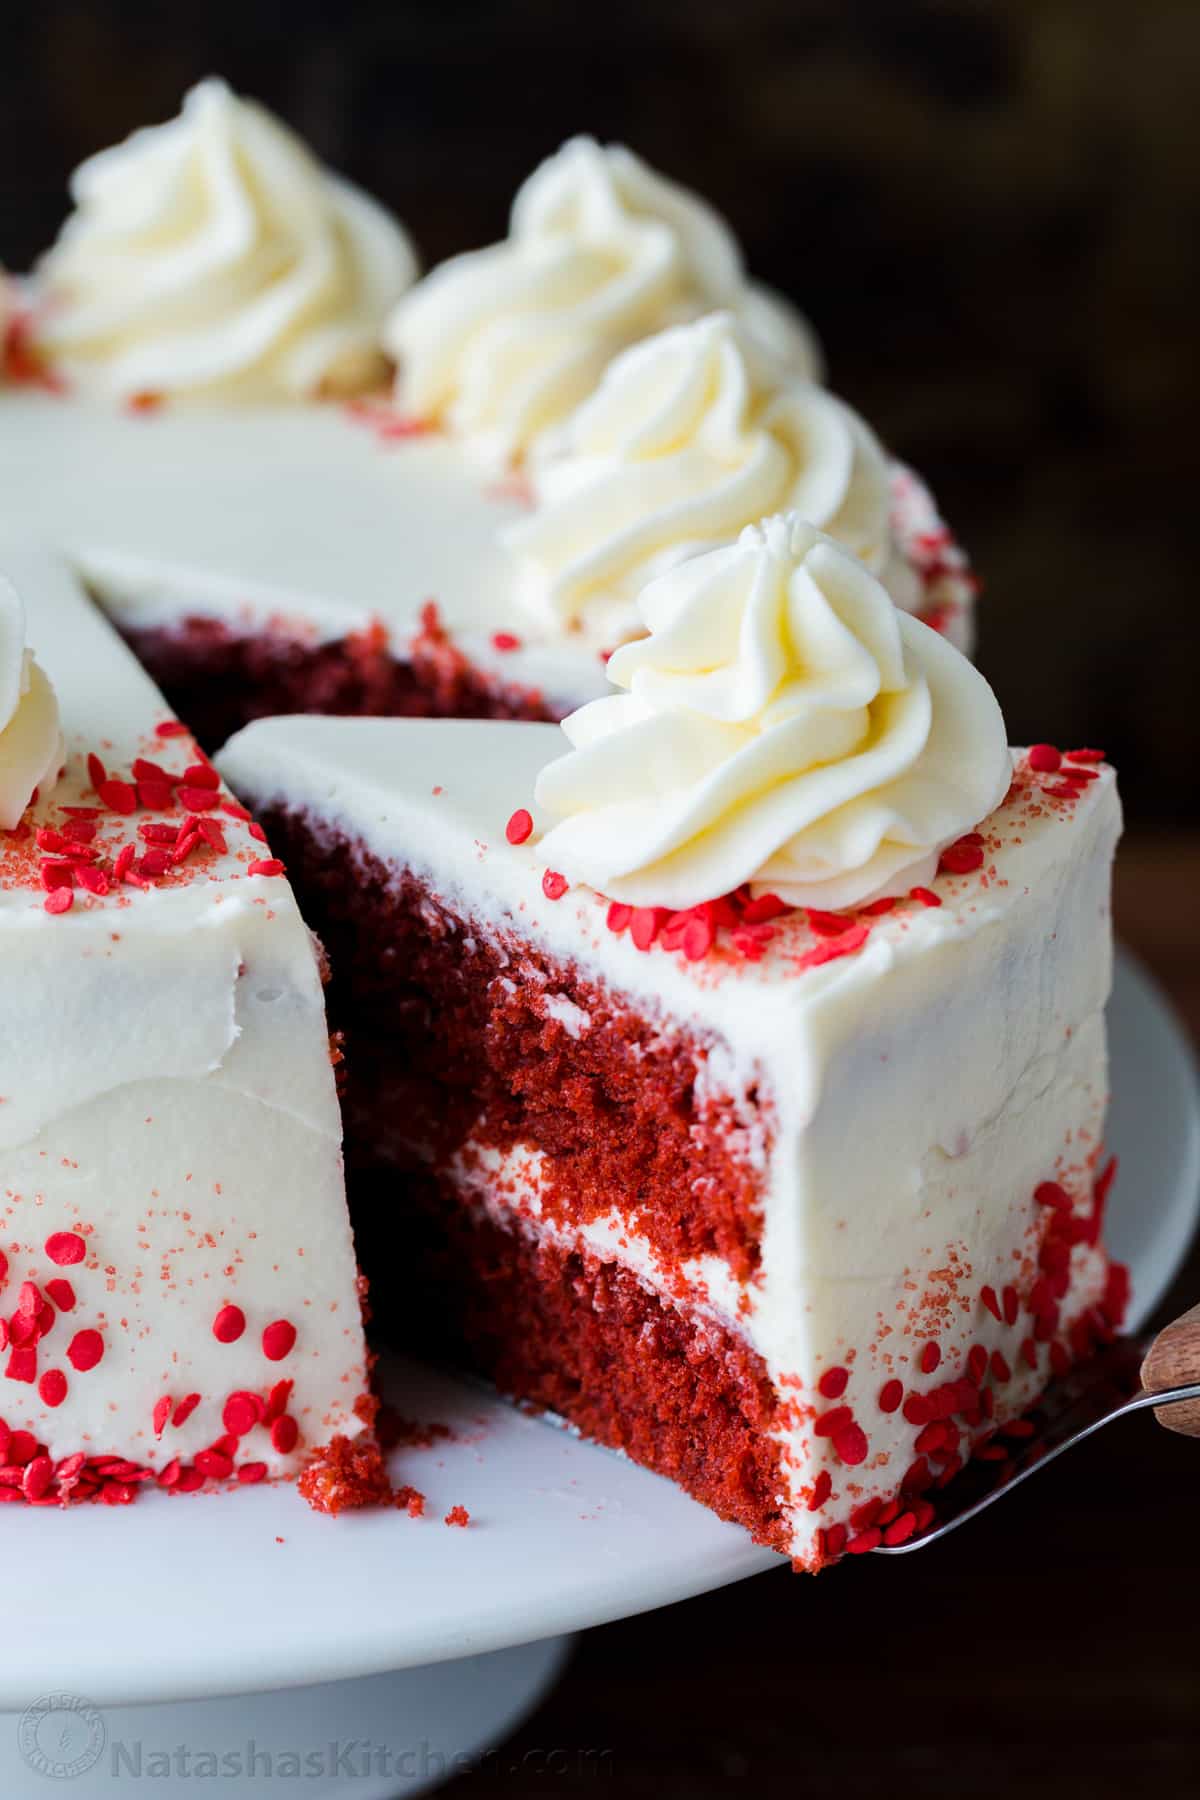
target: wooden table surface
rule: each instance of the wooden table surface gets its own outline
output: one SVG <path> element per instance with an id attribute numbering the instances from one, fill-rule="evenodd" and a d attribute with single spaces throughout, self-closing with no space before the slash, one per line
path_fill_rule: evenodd
<path id="1" fill-rule="evenodd" d="M 1163 1431 L 1143 1416 L 1112 1427 L 940 1547 L 908 1558 L 850 1560 L 816 1581 L 780 1569 L 709 1596 L 584 1634 L 558 1687 L 532 1718 L 478 1770 L 444 1790 L 456 1800 L 528 1793 L 571 1795 L 614 1789 L 625 1795 L 699 1800 L 740 1791 L 759 1799 L 900 1795 L 1108 1800 L 1140 1792 L 1159 1800 L 1200 1795 L 1200 1444 Z M 1179 837 L 1125 841 L 1115 895 L 1118 932 L 1155 972 L 1200 1038 L 1200 936 L 1187 920 L 1200 877 L 1200 840 Z M 1161 1319 L 1200 1297 L 1200 1255 L 1194 1251 Z"/>

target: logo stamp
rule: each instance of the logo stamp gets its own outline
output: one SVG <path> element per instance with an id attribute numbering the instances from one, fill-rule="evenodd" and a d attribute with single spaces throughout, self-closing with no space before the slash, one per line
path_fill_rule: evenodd
<path id="1" fill-rule="evenodd" d="M 77 1777 L 92 1769 L 103 1755 L 107 1734 L 103 1717 L 90 1702 L 79 1696 L 67 1694 L 50 1694 L 41 1697 L 22 1714 L 18 1728 L 18 1744 L 21 1756 L 31 1770 L 47 1778 L 67 1780 Z"/>

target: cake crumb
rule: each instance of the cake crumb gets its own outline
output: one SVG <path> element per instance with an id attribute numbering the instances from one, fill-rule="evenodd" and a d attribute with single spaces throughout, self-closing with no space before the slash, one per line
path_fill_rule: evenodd
<path id="1" fill-rule="evenodd" d="M 466 1528 L 470 1522 L 470 1515 L 467 1509 L 461 1505 L 454 1505 L 444 1518 L 445 1525 Z"/>

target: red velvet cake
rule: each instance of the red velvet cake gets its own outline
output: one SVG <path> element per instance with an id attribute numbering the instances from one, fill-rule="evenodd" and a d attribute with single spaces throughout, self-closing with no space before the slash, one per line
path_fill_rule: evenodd
<path id="1" fill-rule="evenodd" d="M 1101 1249 L 1109 869 L 1120 818 L 1112 774 L 1092 752 L 1008 752 L 991 692 L 961 655 L 897 611 L 864 568 L 797 520 L 776 520 L 652 583 L 640 603 L 649 635 L 612 659 L 619 693 L 555 726 L 299 719 L 262 722 L 236 737 L 220 759 L 227 779 L 259 809 L 333 961 L 332 1007 L 348 1038 L 352 1193 L 360 1251 L 392 1328 L 470 1359 L 500 1386 L 666 1475 L 806 1568 L 922 1530 L 936 1489 L 972 1454 L 1002 1455 L 1004 1425 L 1120 1319 L 1124 1279 Z"/>

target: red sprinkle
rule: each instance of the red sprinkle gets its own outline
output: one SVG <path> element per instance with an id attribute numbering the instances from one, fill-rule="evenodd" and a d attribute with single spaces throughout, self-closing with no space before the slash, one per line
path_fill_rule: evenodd
<path id="1" fill-rule="evenodd" d="M 806 912 L 806 918 L 811 929 L 819 935 L 826 937 L 836 937 L 851 929 L 855 923 L 853 919 L 836 913 L 808 908 Z"/>
<path id="2" fill-rule="evenodd" d="M 961 839 L 942 851 L 939 863 L 939 871 L 957 875 L 968 874 L 982 867 L 984 860 L 984 851 L 982 847 Z"/>
<path id="3" fill-rule="evenodd" d="M 903 1397 L 903 1385 L 898 1379 L 891 1379 L 884 1384 L 878 1396 L 878 1403 L 880 1410 L 887 1414 L 893 1413 L 900 1407 Z"/>
<path id="4" fill-rule="evenodd" d="M 1081 748 L 1063 752 L 1067 762 L 1088 763 L 1103 763 L 1106 758 L 1106 753 L 1102 749 L 1088 748 Z"/>
<path id="5" fill-rule="evenodd" d="M 44 1403 L 51 1408 L 57 1408 L 66 1398 L 68 1391 L 67 1378 L 60 1369 L 50 1369 L 38 1381 L 38 1392 Z"/>
<path id="6" fill-rule="evenodd" d="M 1003 1384 L 1011 1380 L 1011 1367 L 1001 1351 L 996 1349 L 991 1352 L 990 1366 L 993 1377 L 996 1381 Z"/>
<path id="7" fill-rule="evenodd" d="M 104 1341 L 99 1331 L 88 1328 L 77 1333 L 68 1347 L 66 1354 L 73 1367 L 80 1372 L 87 1372 L 96 1367 L 103 1358 L 105 1346 Z"/>
<path id="8" fill-rule="evenodd" d="M 631 938 L 636 948 L 643 952 L 648 951 L 669 917 L 669 909 L 642 907 L 633 909 L 631 916 L 630 927 Z"/>
<path id="9" fill-rule="evenodd" d="M 161 739 L 173 738 L 187 733 L 187 727 L 180 720 L 168 719 L 158 723 L 155 728 L 155 735 Z"/>
<path id="10" fill-rule="evenodd" d="M 743 909 L 742 914 L 743 922 L 747 925 L 763 924 L 778 918 L 792 909 L 775 894 L 767 893 L 748 902 Z"/>
<path id="11" fill-rule="evenodd" d="M 72 888 L 63 886 L 56 889 L 48 894 L 43 904 L 44 910 L 48 913 L 54 915 L 61 915 L 71 910 L 74 900 L 74 894 Z"/>
<path id="12" fill-rule="evenodd" d="M 214 1447 L 198 1452 L 194 1460 L 196 1469 L 206 1478 L 217 1480 L 229 1479 L 233 1472 L 233 1464 L 230 1457 Z"/>
<path id="13" fill-rule="evenodd" d="M 821 966 L 831 961 L 853 954 L 865 944 L 870 933 L 870 926 L 860 924 L 852 927 L 835 938 L 826 939 L 796 960 L 797 970 L 804 971 Z"/>
<path id="14" fill-rule="evenodd" d="M 832 1478 L 828 1469 L 822 1469 L 819 1473 L 814 1484 L 813 1490 L 807 1502 L 807 1509 L 811 1512 L 818 1511 L 828 1498 L 832 1490 Z"/>
<path id="15" fill-rule="evenodd" d="M 201 1397 L 199 1393 L 191 1393 L 183 1398 L 178 1404 L 175 1409 L 172 1422 L 175 1428 L 181 1427 L 192 1414 L 200 1403 Z"/>
<path id="16" fill-rule="evenodd" d="M 82 1236 L 71 1232 L 59 1232 L 51 1235 L 45 1242 L 45 1253 L 54 1264 L 64 1267 L 82 1263 L 86 1254 L 86 1246 Z"/>
<path id="17" fill-rule="evenodd" d="M 512 652 L 520 649 L 522 640 L 516 634 L 506 631 L 496 631 L 492 637 L 492 645 L 499 652 Z"/>
<path id="18" fill-rule="evenodd" d="M 237 1341 L 244 1333 L 246 1322 L 244 1312 L 235 1305 L 229 1304 L 219 1310 L 213 1322 L 213 1334 L 222 1344 L 230 1344 Z"/>
<path id="19" fill-rule="evenodd" d="M 278 877 L 284 873 L 284 865 L 282 861 L 276 858 L 254 860 L 248 866 L 247 873 L 252 876 Z"/>
<path id="20" fill-rule="evenodd" d="M 941 898 L 929 888 L 918 886 L 910 890 L 910 898 L 929 908 L 942 906 Z"/>
<path id="21" fill-rule="evenodd" d="M 1058 1182 L 1048 1181 L 1039 1184 L 1034 1193 L 1034 1200 L 1041 1205 L 1051 1207 L 1059 1211 L 1068 1212 L 1072 1210 L 1072 1202 L 1065 1189 Z"/>
<path id="22" fill-rule="evenodd" d="M 249 1485 L 259 1483 L 267 1477 L 268 1471 L 267 1465 L 262 1462 L 252 1462 L 242 1465 L 237 1471 L 237 1478 L 240 1483 Z"/>
<path id="23" fill-rule="evenodd" d="M 543 892 L 549 900 L 554 901 L 561 899 L 568 889 L 568 883 L 565 877 L 557 871 L 548 870 L 543 874 L 542 885 Z"/>
<path id="24" fill-rule="evenodd" d="M 847 1554 L 855 1555 L 869 1552 L 878 1547 L 883 1540 L 883 1533 L 877 1526 L 873 1526 L 851 1538 L 845 1546 Z"/>
<path id="25" fill-rule="evenodd" d="M 299 1432 L 296 1420 L 290 1415 L 284 1414 L 273 1423 L 271 1430 L 271 1441 L 276 1452 L 282 1455 L 290 1454 L 295 1447 L 298 1440 Z"/>
<path id="26" fill-rule="evenodd" d="M 72 1312 L 76 1304 L 76 1296 L 72 1285 L 66 1278 L 50 1278 L 45 1284 L 46 1291 L 54 1305 L 60 1312 Z"/>
<path id="27" fill-rule="evenodd" d="M 519 845 L 527 841 L 533 830 L 533 817 L 527 809 L 521 808 L 513 812 L 506 825 L 505 834 L 509 844 Z"/>
<path id="28" fill-rule="evenodd" d="M 246 1435 L 261 1422 L 264 1410 L 263 1404 L 257 1396 L 245 1391 L 239 1391 L 230 1395 L 224 1406 L 222 1417 L 226 1432 L 234 1438 L 240 1438 Z"/>
<path id="29" fill-rule="evenodd" d="M 906 1421 L 914 1426 L 924 1426 L 932 1417 L 932 1405 L 925 1396 L 911 1393 L 904 1402 L 903 1415 Z"/>
<path id="30" fill-rule="evenodd" d="M 1056 773 L 1063 762 L 1061 752 L 1050 744 L 1039 744 L 1031 747 L 1028 760 L 1030 768 L 1036 773 Z"/>
<path id="31" fill-rule="evenodd" d="M 54 1464 L 46 1453 L 37 1456 L 27 1465 L 21 1486 L 25 1499 L 34 1504 L 44 1496 L 54 1480 Z"/>
<path id="32" fill-rule="evenodd" d="M 980 1294 L 981 1303 L 994 1317 L 998 1322 L 1002 1322 L 1002 1314 L 999 1300 L 994 1288 L 990 1284 L 983 1287 Z"/>
<path id="33" fill-rule="evenodd" d="M 191 813 L 205 812 L 213 809 L 218 805 L 219 795 L 215 789 L 205 786 L 188 785 L 178 787 L 177 798 L 184 809 Z"/>
<path id="34" fill-rule="evenodd" d="M 297 1335 L 296 1328 L 287 1320 L 278 1320 L 269 1324 L 264 1330 L 262 1338 L 263 1352 L 269 1360 L 277 1362 L 287 1357 L 295 1345 Z"/>
<path id="35" fill-rule="evenodd" d="M 153 1409 L 152 1420 L 155 1437 L 161 1437 L 171 1417 L 173 1403 L 169 1395 L 164 1395 L 157 1400 Z"/>
<path id="36" fill-rule="evenodd" d="M 912 1510 L 900 1514 L 883 1532 L 883 1543 L 888 1546 L 896 1546 L 905 1542 L 914 1535 L 918 1527 L 917 1516 Z"/>
<path id="37" fill-rule="evenodd" d="M 853 1423 L 845 1429 L 838 1432 L 833 1439 L 833 1448 L 842 1463 L 853 1467 L 863 1462 L 868 1454 L 869 1444 L 865 1433 L 858 1424 Z"/>
<path id="38" fill-rule="evenodd" d="M 607 909 L 606 920 L 606 926 L 613 933 L 620 934 L 627 928 L 633 915 L 633 908 L 627 904 L 612 902 Z"/>
<path id="39" fill-rule="evenodd" d="M 920 1353 L 918 1365 L 922 1373 L 929 1374 L 935 1371 L 941 1362 L 941 1353 L 940 1346 L 932 1340 L 925 1343 Z"/>
<path id="40" fill-rule="evenodd" d="M 133 784 L 116 778 L 106 778 L 95 784 L 97 793 L 102 802 L 111 810 L 119 814 L 126 815 L 131 814 L 136 810 L 138 802 L 137 790 Z"/>
<path id="41" fill-rule="evenodd" d="M 823 1397 L 833 1400 L 841 1397 L 847 1386 L 849 1377 L 846 1368 L 838 1366 L 827 1369 L 822 1374 L 817 1383 L 818 1390 Z"/>
<path id="42" fill-rule="evenodd" d="M 818 1437 L 832 1437 L 853 1425 L 853 1414 L 849 1407 L 844 1405 L 830 1409 L 815 1419 L 813 1426 L 814 1435 Z"/>

